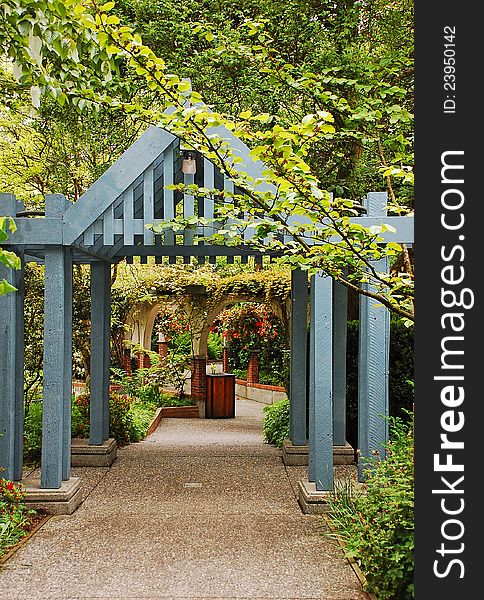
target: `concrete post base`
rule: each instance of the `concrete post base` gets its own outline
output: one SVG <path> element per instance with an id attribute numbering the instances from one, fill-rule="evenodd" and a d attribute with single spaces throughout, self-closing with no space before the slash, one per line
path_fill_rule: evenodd
<path id="1" fill-rule="evenodd" d="M 302 511 L 305 514 L 322 514 L 328 510 L 327 501 L 331 492 L 327 491 L 317 491 L 315 483 L 304 480 L 298 482 L 299 493 L 298 496 L 298 501 Z"/>
<path id="2" fill-rule="evenodd" d="M 82 502 L 82 483 L 80 477 L 72 477 L 67 481 L 63 481 L 60 489 L 50 489 L 40 488 L 40 479 L 32 479 L 22 482 L 25 486 L 26 496 L 25 504 L 29 508 L 42 511 L 48 514 L 55 515 L 70 515 L 77 509 Z"/>
<path id="3" fill-rule="evenodd" d="M 112 437 L 101 445 L 89 445 L 88 439 L 73 438 L 71 448 L 71 465 L 83 467 L 108 467 L 112 465 L 117 455 L 117 443 Z"/>
<path id="4" fill-rule="evenodd" d="M 286 466 L 303 466 L 308 465 L 309 445 L 298 446 L 294 446 L 290 440 L 285 440 L 283 444 L 282 455 L 283 461 Z M 333 446 L 333 465 L 345 465 L 354 463 L 354 450 L 351 445 L 347 443 L 343 446 Z"/>
<path id="5" fill-rule="evenodd" d="M 199 418 L 205 419 L 206 417 L 206 403 L 205 401 L 200 399 L 198 402 L 199 416 Z"/>

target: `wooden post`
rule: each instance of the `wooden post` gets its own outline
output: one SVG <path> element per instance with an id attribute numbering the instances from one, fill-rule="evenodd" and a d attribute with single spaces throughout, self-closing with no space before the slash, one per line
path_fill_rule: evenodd
<path id="1" fill-rule="evenodd" d="M 63 477 L 64 427 L 64 416 L 65 382 L 64 371 L 66 362 L 65 351 L 65 320 L 66 305 L 65 266 L 64 251 L 62 246 L 47 246 L 45 250 L 45 298 L 44 321 L 44 373 L 43 396 L 41 488 L 60 488 Z"/>
<path id="2" fill-rule="evenodd" d="M 294 269 L 291 276 L 291 340 L 290 363 L 290 437 L 293 445 L 306 445 L 307 441 L 307 324 L 308 298 L 308 285 L 307 272 L 300 269 Z"/>
<path id="3" fill-rule="evenodd" d="M 0 345 L 0 466 L 6 470 L 2 475 L 11 480 L 22 480 L 23 454 L 23 417 L 24 411 L 23 402 L 24 336 L 24 296 L 23 253 L 16 248 L 12 248 L 22 260 L 22 270 L 13 270 L 0 263 L 0 280 L 6 280 L 18 290 L 0 297 L 0 337 L 2 341 Z M 16 198 L 11 194 L 0 194 L 0 215 L 16 217 Z"/>
<path id="4" fill-rule="evenodd" d="M 311 335 L 310 384 L 312 409 L 310 413 L 310 437 L 309 441 L 310 451 L 310 465 L 309 480 L 315 482 L 316 491 L 327 491 L 333 489 L 333 408 L 332 404 L 333 396 L 333 362 L 332 351 L 333 333 L 332 314 L 333 282 L 330 277 L 316 275 L 313 279 L 311 301 Z"/>
<path id="5" fill-rule="evenodd" d="M 384 446 L 388 440 L 388 423 L 386 417 L 389 413 L 389 398 L 388 385 L 389 363 L 390 323 L 389 311 L 375 300 L 365 296 L 360 296 L 359 329 L 358 418 L 358 445 L 360 453 L 360 460 L 358 461 L 359 479 L 363 481 L 363 471 L 365 466 L 361 458 L 370 457 L 375 451 L 383 456 Z M 386 193 L 370 193 L 367 198 L 368 216 L 384 216 L 387 199 Z M 388 259 L 384 258 L 374 263 L 376 271 L 383 272 L 388 272 Z"/>
<path id="6" fill-rule="evenodd" d="M 73 271 L 72 252 L 70 248 L 64 248 L 64 267 L 65 271 L 64 288 L 64 376 L 64 388 L 63 441 L 63 456 L 62 479 L 67 481 L 70 477 L 71 463 L 71 448 L 72 428 L 71 424 L 72 404 L 72 304 L 73 282 Z"/>
<path id="7" fill-rule="evenodd" d="M 61 245 L 45 246 L 44 356 L 43 414 L 42 430 L 41 488 L 60 488 L 62 481 L 70 478 L 71 433 L 70 422 L 72 383 L 72 257 Z M 61 219 L 69 204 L 63 195 L 46 195 L 46 218 Z"/>
<path id="8" fill-rule="evenodd" d="M 347 288 L 340 284 L 334 281 L 333 286 L 334 305 L 333 314 L 334 319 L 333 326 L 333 391 L 334 395 L 333 408 L 333 442 L 335 445 L 344 446 L 346 442 L 346 360 L 347 338 L 347 315 L 348 299 Z"/>
<path id="9" fill-rule="evenodd" d="M 103 264 L 104 282 L 104 292 L 103 299 L 104 303 L 103 307 L 104 311 L 104 326 L 103 349 L 103 437 L 104 441 L 108 441 L 110 433 L 109 430 L 110 415 L 109 396 L 110 374 L 110 356 L 111 306 L 111 269 L 110 264 Z"/>
<path id="10" fill-rule="evenodd" d="M 91 368 L 90 391 L 90 445 L 102 445 L 108 435 L 109 413 L 109 355 L 109 322 L 108 311 L 110 295 L 109 289 L 110 285 L 110 264 L 102 262 L 98 262 L 91 265 Z"/>

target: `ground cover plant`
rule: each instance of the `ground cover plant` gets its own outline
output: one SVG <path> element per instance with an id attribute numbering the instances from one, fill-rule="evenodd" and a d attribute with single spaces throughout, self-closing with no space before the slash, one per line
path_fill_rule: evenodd
<path id="1" fill-rule="evenodd" d="M 347 556 L 357 563 L 365 576 L 367 590 L 376 594 L 379 600 L 411 600 L 414 596 L 413 576 L 414 556 L 414 491 L 413 484 L 414 472 L 413 453 L 414 449 L 413 424 L 404 422 L 397 418 L 390 418 L 390 440 L 386 450 L 386 459 L 377 455 L 367 460 L 365 493 L 355 491 L 350 484 L 336 491 L 330 498 L 328 516 L 336 535 L 345 542 Z"/>

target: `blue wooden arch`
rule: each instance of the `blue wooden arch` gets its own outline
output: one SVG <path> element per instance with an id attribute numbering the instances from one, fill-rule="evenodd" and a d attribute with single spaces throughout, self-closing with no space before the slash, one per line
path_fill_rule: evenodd
<path id="1" fill-rule="evenodd" d="M 214 263 L 217 255 L 246 259 L 252 254 L 261 262 L 261 253 L 250 247 L 250 236 L 245 248 L 206 245 L 197 239 L 206 233 L 204 228 L 175 233 L 155 234 L 144 226 L 172 218 L 182 211 L 185 217 L 195 215 L 213 218 L 213 200 L 196 198 L 165 188 L 172 183 L 196 183 L 207 188 L 234 190 L 233 182 L 221 175 L 211 162 L 197 155 L 197 174 L 183 173 L 179 139 L 158 127 L 150 127 L 86 192 L 73 206 L 62 195 L 46 195 L 45 216 L 31 219 L 25 214 L 23 205 L 10 194 L 0 194 L 0 214 L 15 217 L 17 229 L 6 244 L 21 257 L 22 262 L 37 261 L 45 264 L 44 378 L 41 488 L 57 489 L 70 478 L 71 460 L 72 318 L 72 264 L 91 264 L 91 445 L 102 445 L 109 437 L 109 404 L 110 270 L 112 263 L 139 256 L 144 263 L 152 255 L 158 263 L 166 255 L 172 263 L 181 255 L 187 263 L 194 255 Z M 345 445 L 346 326 L 347 290 L 328 277 L 314 276 L 309 285 L 306 274 L 299 269 L 292 274 L 291 363 L 291 441 L 296 446 L 309 445 L 309 479 L 317 491 L 333 489 L 333 445 Z M 0 278 L 5 278 L 19 289 L 16 293 L 0 297 L 0 434 L 0 465 L 6 469 L 6 477 L 16 480 L 22 479 L 23 449 L 23 368 L 24 343 L 23 320 L 23 269 L 13 272 L 0 265 Z M 382 416 L 388 414 L 389 313 L 366 296 L 360 300 L 359 447 L 362 455 L 369 455 L 387 441 L 387 425 Z M 386 238 L 409 244 L 413 243 L 413 219 L 406 217 L 386 217 L 386 193 L 370 193 L 365 200 L 367 215 L 354 219 L 366 225 L 391 222 L 397 233 L 386 232 Z M 237 167 L 255 178 L 262 178 L 263 165 L 250 158 L 248 148 L 227 130 L 220 128 L 215 132 L 227 140 L 243 160 Z M 310 296 L 310 346 L 307 352 L 308 301 Z M 377 270 L 385 271 L 388 267 L 384 260 Z M 309 404 L 309 423 L 306 417 Z"/>

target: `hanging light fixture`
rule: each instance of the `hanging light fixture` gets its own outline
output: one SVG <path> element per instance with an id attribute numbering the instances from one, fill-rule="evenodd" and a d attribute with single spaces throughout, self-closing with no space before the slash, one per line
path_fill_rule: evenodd
<path id="1" fill-rule="evenodd" d="M 196 174 L 196 156 L 195 152 L 187 150 L 183 150 L 183 155 L 182 172 L 185 174 L 192 175 Z"/>

